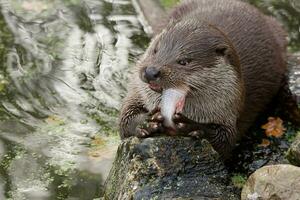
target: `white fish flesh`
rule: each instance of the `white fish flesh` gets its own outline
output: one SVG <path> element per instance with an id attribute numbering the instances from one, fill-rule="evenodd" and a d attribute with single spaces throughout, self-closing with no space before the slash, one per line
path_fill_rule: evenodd
<path id="1" fill-rule="evenodd" d="M 177 112 L 181 112 L 183 109 L 185 101 L 186 91 L 184 91 L 179 89 L 175 89 L 171 88 L 173 89 L 168 89 L 163 91 L 162 95 L 161 106 L 160 104 L 161 112 L 161 113 L 164 118 L 164 125 L 167 127 L 175 128 L 174 122 L 173 122 L 172 118 L 176 111 Z"/>

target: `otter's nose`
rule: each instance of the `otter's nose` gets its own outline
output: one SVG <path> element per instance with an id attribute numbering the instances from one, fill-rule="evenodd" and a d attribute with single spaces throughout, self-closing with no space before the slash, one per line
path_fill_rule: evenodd
<path id="1" fill-rule="evenodd" d="M 160 70 L 155 67 L 148 67 L 145 69 L 145 73 L 144 76 L 147 81 L 153 81 L 157 80 L 160 76 Z"/>

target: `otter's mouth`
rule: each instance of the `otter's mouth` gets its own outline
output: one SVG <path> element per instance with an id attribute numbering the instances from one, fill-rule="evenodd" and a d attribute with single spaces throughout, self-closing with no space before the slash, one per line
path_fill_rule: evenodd
<path id="1" fill-rule="evenodd" d="M 162 88 L 160 85 L 152 82 L 151 82 L 148 84 L 150 89 L 156 92 L 161 93 L 163 89 Z"/>

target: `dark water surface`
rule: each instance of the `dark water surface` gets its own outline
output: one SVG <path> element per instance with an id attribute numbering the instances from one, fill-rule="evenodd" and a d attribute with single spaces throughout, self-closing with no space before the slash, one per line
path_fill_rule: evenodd
<path id="1" fill-rule="evenodd" d="M 119 141 L 116 124 L 118 111 L 122 97 L 126 94 L 126 85 L 130 68 L 145 49 L 149 41 L 142 27 L 140 17 L 136 12 L 131 0 L 0 0 L 1 11 L 0 16 L 0 199 L 28 200 L 59 199 L 70 199 L 89 200 L 101 197 L 103 182 L 110 168 L 115 151 Z M 290 1 L 281 0 L 251 1 L 267 12 L 273 14 L 284 22 L 290 30 L 290 49 L 294 51 L 299 50 L 300 6 L 298 0 Z M 299 70 L 294 70 L 292 78 L 294 92 L 300 94 L 300 74 Z"/>

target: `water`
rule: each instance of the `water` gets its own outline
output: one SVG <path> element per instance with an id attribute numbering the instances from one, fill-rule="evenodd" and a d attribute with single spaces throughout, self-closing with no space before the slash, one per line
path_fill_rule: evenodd
<path id="1" fill-rule="evenodd" d="M 112 1 L 87 0 L 83 1 L 75 0 L 25 0 L 1 0 L 0 31 L 1 42 L 0 51 L 1 55 L 0 80 L 0 199 L 93 199 L 101 196 L 103 182 L 109 170 L 119 139 L 117 132 L 117 114 L 120 107 L 121 98 L 126 94 L 125 88 L 130 67 L 143 52 L 149 40 L 142 27 L 131 1 L 126 0 Z"/>
<path id="2" fill-rule="evenodd" d="M 0 0 L 1 11 L 0 16 L 0 199 L 28 199 L 32 200 L 55 199 L 73 199 L 88 200 L 101 197 L 104 180 L 108 173 L 119 141 L 117 130 L 117 117 L 122 97 L 126 94 L 126 86 L 130 69 L 138 58 L 144 51 L 148 43 L 149 39 L 143 29 L 140 19 L 133 6 L 131 0 Z M 300 10 L 298 0 L 282 1 L 273 0 L 257 1 L 252 2 L 281 20 L 285 21 L 290 33 L 290 50 L 296 51 L 300 50 L 299 16 Z M 292 78 L 294 91 L 300 91 L 296 83 L 300 76 L 299 70 L 294 70 Z"/>

